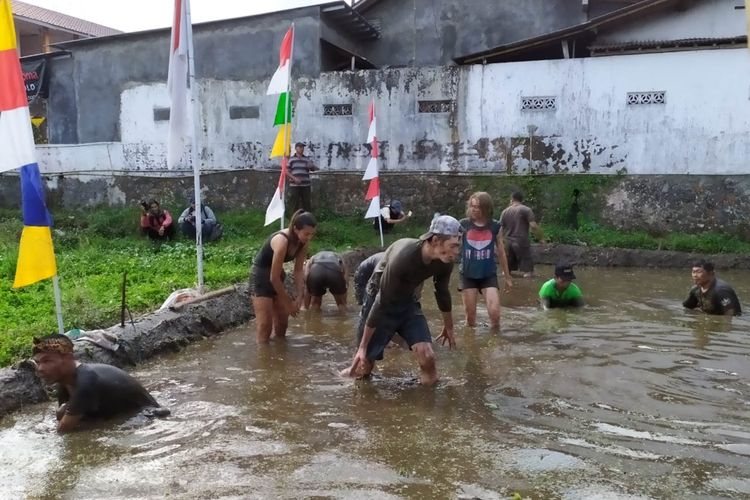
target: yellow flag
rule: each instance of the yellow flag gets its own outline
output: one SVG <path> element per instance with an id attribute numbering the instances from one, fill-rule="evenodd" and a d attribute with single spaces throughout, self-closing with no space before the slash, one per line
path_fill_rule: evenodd
<path id="1" fill-rule="evenodd" d="M 291 124 L 287 124 L 279 126 L 279 131 L 273 145 L 270 158 L 285 156 L 289 156 L 291 149 Z"/>
<path id="2" fill-rule="evenodd" d="M 46 226 L 25 226 L 20 241 L 16 273 L 13 288 L 20 288 L 54 276 L 57 272 L 50 227 Z"/>

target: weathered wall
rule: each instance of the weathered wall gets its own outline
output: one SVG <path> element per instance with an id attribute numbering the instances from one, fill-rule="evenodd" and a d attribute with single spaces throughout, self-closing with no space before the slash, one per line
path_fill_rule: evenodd
<path id="1" fill-rule="evenodd" d="M 455 57 L 475 53 L 504 44 L 537 36 L 584 22 L 587 18 L 579 0 L 506 0 L 484 1 L 438 0 L 382 0 L 363 13 L 366 18 L 378 24 L 382 33 L 382 38 L 376 42 L 363 46 L 363 54 L 378 66 L 389 65 L 393 67 L 408 66 L 431 66 L 452 64 Z"/>
<path id="2" fill-rule="evenodd" d="M 460 215 L 464 213 L 466 200 L 471 192 L 485 190 L 492 194 L 499 208 L 505 204 L 511 192 L 520 188 L 541 220 L 564 223 L 568 220 L 576 188 L 581 192 L 578 203 L 585 218 L 616 228 L 647 230 L 657 235 L 671 231 L 696 232 L 711 231 L 735 235 L 750 240 L 750 176 L 702 176 L 680 175 L 619 176 L 590 174 L 529 176 L 384 173 L 381 180 L 383 199 L 398 198 L 420 219 L 427 221 L 435 211 Z M 148 177 L 138 176 L 83 177 L 74 175 L 48 177 L 48 205 L 54 213 L 59 209 L 107 204 L 114 205 L 128 204 L 134 207 L 142 198 L 157 197 L 169 210 L 178 211 L 193 186 L 192 177 Z M 204 200 L 219 211 L 244 208 L 265 209 L 274 190 L 278 172 L 237 171 L 204 175 L 202 181 Z M 359 173 L 324 172 L 314 178 L 313 205 L 317 211 L 343 215 L 363 215 L 367 205 L 362 198 L 367 187 Z M 20 203 L 18 177 L 0 176 L 0 207 L 17 208 Z"/>
<path id="3" fill-rule="evenodd" d="M 62 65 L 58 78 L 51 82 L 51 94 L 59 92 L 64 96 L 64 104 L 51 99 L 49 105 L 49 137 L 55 142 L 101 142 L 122 140 L 123 132 L 120 126 L 121 104 L 121 95 L 126 89 L 153 82 L 167 82 L 169 43 L 169 28 L 92 41 L 80 41 L 66 47 L 72 51 L 73 71 L 63 62 L 56 61 L 52 67 L 53 76 Z M 291 22 L 295 22 L 296 35 L 294 75 L 317 76 L 319 72 L 320 50 L 319 7 L 309 7 L 264 15 L 201 24 L 194 27 L 194 41 L 197 79 L 209 79 L 219 74 L 224 80 L 246 82 L 268 78 L 278 65 L 278 52 L 282 37 Z M 78 121 L 72 122 L 67 116 L 73 109 Z M 75 107 L 70 107 L 70 98 L 74 99 Z M 153 113 L 149 111 L 148 118 L 153 119 Z"/>
<path id="4" fill-rule="evenodd" d="M 750 59 L 745 49 L 713 50 L 455 67 L 394 69 L 320 74 L 317 78 L 296 78 L 292 89 L 297 96 L 293 139 L 309 143 L 309 153 L 324 170 L 348 171 L 364 169 L 370 148 L 365 143 L 369 102 L 376 99 L 382 170 L 387 171 L 489 172 L 512 173 L 750 174 L 750 104 L 746 87 L 735 83 L 750 80 Z M 275 164 L 267 158 L 276 132 L 271 126 L 278 97 L 265 95 L 267 80 L 219 80 L 200 79 L 200 114 L 204 128 L 200 141 L 205 170 L 268 168 Z M 123 142 L 85 146 L 40 146 L 40 163 L 44 172 L 110 171 L 164 172 L 168 121 L 155 121 L 153 109 L 169 106 L 165 83 L 130 84 L 118 97 L 117 125 Z M 628 92 L 665 91 L 665 102 L 657 104 L 628 104 Z M 444 99 L 453 103 L 443 112 L 419 113 L 419 101 Z M 258 106 L 258 118 L 230 119 L 229 108 L 238 105 Z M 541 109 L 522 109 L 522 97 L 555 98 L 554 106 Z M 323 116 L 324 104 L 352 104 L 352 116 Z"/>

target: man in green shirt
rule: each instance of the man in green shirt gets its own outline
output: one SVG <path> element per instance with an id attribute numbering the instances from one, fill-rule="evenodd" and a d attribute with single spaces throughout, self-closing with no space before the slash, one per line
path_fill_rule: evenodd
<path id="1" fill-rule="evenodd" d="M 571 266 L 566 264 L 558 264 L 555 269 L 555 277 L 544 283 L 539 292 L 540 301 L 544 309 L 568 307 L 579 307 L 583 306 L 582 292 L 578 286 L 572 282 L 576 277 Z"/>

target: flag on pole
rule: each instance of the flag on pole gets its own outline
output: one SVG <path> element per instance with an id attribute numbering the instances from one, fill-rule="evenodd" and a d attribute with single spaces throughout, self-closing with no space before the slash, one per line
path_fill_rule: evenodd
<path id="1" fill-rule="evenodd" d="M 56 264 L 51 235 L 51 219 L 44 202 L 44 189 L 35 156 L 35 148 L 25 90 L 19 58 L 16 48 L 16 37 L 10 0 L 0 0 L 0 152 L 0 172 L 20 168 L 24 227 L 20 239 L 16 273 L 13 287 L 17 288 L 29 285 L 56 275 Z"/>
<path id="2" fill-rule="evenodd" d="M 370 182 L 365 198 L 371 202 L 364 218 L 374 218 L 380 216 L 380 195 L 379 176 L 377 159 L 379 153 L 376 126 L 376 120 L 375 105 L 374 100 L 370 103 L 369 112 L 369 123 L 367 140 L 371 145 L 371 155 L 364 175 L 362 180 L 369 180 Z"/>
<path id="3" fill-rule="evenodd" d="M 283 156 L 281 162 L 281 173 L 277 187 L 273 196 L 267 208 L 264 225 L 268 225 L 273 222 L 283 217 L 285 208 L 283 195 L 284 191 L 284 180 L 286 175 L 287 165 L 287 157 Z"/>
<path id="4" fill-rule="evenodd" d="M 51 233 L 52 220 L 44 202 L 44 189 L 37 163 L 22 166 L 20 173 L 21 177 L 21 184 L 24 228 L 21 236 L 15 278 L 13 288 L 20 288 L 55 276 L 57 272 Z"/>
<path id="5" fill-rule="evenodd" d="M 167 148 L 167 166 L 169 170 L 176 166 L 183 154 L 187 145 L 192 145 L 192 138 L 194 131 L 190 95 L 188 91 L 189 65 L 188 67 L 189 47 L 188 41 L 192 36 L 192 28 L 187 18 L 188 14 L 186 3 L 190 0 L 175 0 L 174 15 L 171 37 L 170 54 L 167 85 L 170 101 L 169 134 Z"/>
<path id="6" fill-rule="evenodd" d="M 281 44 L 278 67 L 272 78 L 267 91 L 267 95 L 279 94 L 279 98 L 274 119 L 274 125 L 279 127 L 278 131 L 271 150 L 270 158 L 281 157 L 281 171 L 276 190 L 267 208 L 265 220 L 265 226 L 279 219 L 283 220 L 285 209 L 284 199 L 285 181 L 287 173 L 287 164 L 291 149 L 291 134 L 293 113 L 289 89 L 290 85 L 291 64 L 294 36 L 294 25 L 292 25 L 286 33 Z"/>
<path id="7" fill-rule="evenodd" d="M 16 49 L 16 37 L 13 20 L 10 0 L 0 0 L 0 172 L 16 169 L 23 166 L 36 163 L 33 135 L 30 123 L 30 117 L 18 53 Z"/>

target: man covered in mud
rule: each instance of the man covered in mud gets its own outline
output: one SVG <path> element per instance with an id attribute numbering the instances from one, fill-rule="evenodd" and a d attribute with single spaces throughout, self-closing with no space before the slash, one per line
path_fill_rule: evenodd
<path id="1" fill-rule="evenodd" d="M 692 277 L 694 284 L 690 291 L 687 299 L 683 302 L 683 306 L 688 309 L 699 309 L 705 313 L 714 315 L 737 316 L 741 315 L 741 308 L 739 300 L 735 292 L 731 286 L 722 280 L 716 278 L 714 264 L 705 260 L 700 260 L 693 263 L 692 270 Z"/>
<path id="2" fill-rule="evenodd" d="M 422 312 L 418 297 L 423 282 L 429 278 L 433 278 L 437 303 L 442 314 L 443 328 L 437 340 L 453 349 L 455 345 L 454 328 L 449 282 L 453 266 L 460 252 L 461 240 L 461 231 L 459 222 L 451 216 L 443 215 L 434 218 L 428 232 L 416 239 L 406 238 L 398 240 L 389 247 L 370 278 L 358 328 L 358 349 L 350 366 L 341 372 L 342 376 L 357 377 L 367 377 L 373 369 L 375 361 L 382 359 L 384 350 L 397 332 L 406 342 L 414 354 L 420 367 L 420 382 L 425 385 L 433 385 L 438 379 L 431 336 L 428 324 Z"/>
<path id="3" fill-rule="evenodd" d="M 90 421 L 120 416 L 131 416 L 146 408 L 152 416 L 164 416 L 169 414 L 169 410 L 160 406 L 138 381 L 119 368 L 104 364 L 83 364 L 75 360 L 73 352 L 73 342 L 65 335 L 54 334 L 39 338 L 33 338 L 33 359 L 36 365 L 38 374 L 45 383 L 58 385 L 57 390 L 59 406 L 57 412 L 58 425 L 57 430 L 62 433 L 76 429 L 82 421 Z"/>
<path id="4" fill-rule="evenodd" d="M 358 305 L 363 305 L 366 291 L 366 287 L 377 265 L 385 254 L 385 252 L 379 252 L 369 257 L 360 263 L 355 272 L 353 278 L 355 298 Z"/>

